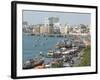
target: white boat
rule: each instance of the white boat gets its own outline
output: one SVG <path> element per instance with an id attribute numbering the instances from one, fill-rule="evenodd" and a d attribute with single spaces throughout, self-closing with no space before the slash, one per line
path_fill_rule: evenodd
<path id="1" fill-rule="evenodd" d="M 68 54 L 72 52 L 74 52 L 79 49 L 76 47 L 75 48 L 62 52 L 62 54 Z"/>

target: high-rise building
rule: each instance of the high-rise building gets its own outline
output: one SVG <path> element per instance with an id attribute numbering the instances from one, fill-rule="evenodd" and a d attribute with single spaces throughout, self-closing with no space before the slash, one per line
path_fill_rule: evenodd
<path id="1" fill-rule="evenodd" d="M 53 27 L 55 23 L 58 23 L 59 22 L 59 18 L 57 17 L 50 17 L 48 18 L 49 22 L 49 25 Z"/>
<path id="2" fill-rule="evenodd" d="M 49 25 L 49 21 L 48 18 L 45 18 L 44 22 L 45 20 L 44 25 L 44 26 L 48 26 Z"/>
<path id="3" fill-rule="evenodd" d="M 55 24 L 59 23 L 59 18 L 57 17 L 49 17 L 48 19 L 50 28 L 50 32 L 53 33 L 55 33 L 54 29 L 55 25 Z"/>

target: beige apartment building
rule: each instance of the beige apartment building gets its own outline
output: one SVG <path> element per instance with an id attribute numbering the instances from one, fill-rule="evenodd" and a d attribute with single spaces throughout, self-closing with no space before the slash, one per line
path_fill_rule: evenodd
<path id="1" fill-rule="evenodd" d="M 60 26 L 60 33 L 65 35 L 68 34 L 68 26 Z"/>
<path id="2" fill-rule="evenodd" d="M 40 29 L 40 34 L 52 34 L 53 30 L 54 29 L 50 26 L 49 25 L 45 26 L 41 26 Z"/>
<path id="3" fill-rule="evenodd" d="M 37 26 L 33 28 L 32 33 L 35 34 L 40 34 L 40 28 L 41 27 Z"/>

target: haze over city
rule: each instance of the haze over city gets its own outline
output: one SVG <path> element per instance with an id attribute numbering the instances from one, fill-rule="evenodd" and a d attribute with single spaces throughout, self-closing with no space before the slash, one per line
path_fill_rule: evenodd
<path id="1" fill-rule="evenodd" d="M 64 12 L 54 12 L 48 11 L 50 12 L 44 11 L 30 11 L 24 10 L 23 13 L 23 21 L 27 21 L 28 23 L 28 24 L 32 25 L 33 24 L 44 24 L 45 18 L 52 17 L 58 17 L 59 19 L 59 23 L 61 24 L 65 24 L 74 25 L 83 24 L 90 25 L 91 23 L 91 15 L 88 13 L 75 13 L 69 12 L 71 13 L 67 12 L 66 13 Z"/>
<path id="2" fill-rule="evenodd" d="M 91 64 L 91 43 L 90 25 L 91 23 L 91 15 L 86 13 L 70 13 L 60 12 L 34 11 L 23 11 L 23 21 L 22 25 L 23 35 L 23 69 L 43 69 L 67 67 L 77 67 L 90 66 Z"/>

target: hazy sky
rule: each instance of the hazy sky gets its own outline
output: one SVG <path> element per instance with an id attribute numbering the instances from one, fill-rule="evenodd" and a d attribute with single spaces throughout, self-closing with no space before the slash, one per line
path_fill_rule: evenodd
<path id="1" fill-rule="evenodd" d="M 60 19 L 59 23 L 64 24 L 68 23 L 70 25 L 84 24 L 88 25 L 89 24 L 90 26 L 91 22 L 90 19 L 91 21 L 91 14 L 85 13 L 71 13 L 67 12 L 69 13 L 65 12 L 67 13 L 63 12 L 52 12 L 48 11 L 50 12 L 44 11 L 28 11 L 24 10 L 23 13 L 23 21 L 27 21 L 29 25 L 30 24 L 40 24 L 45 22 L 45 18 L 50 17 L 56 17 L 54 16 L 59 17 L 59 21 Z"/>

